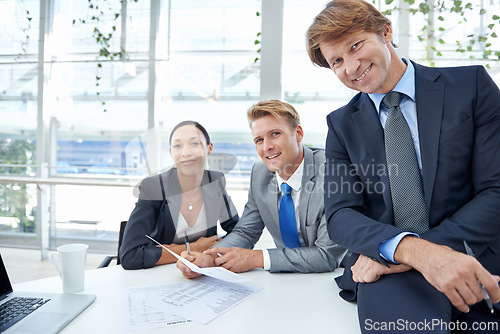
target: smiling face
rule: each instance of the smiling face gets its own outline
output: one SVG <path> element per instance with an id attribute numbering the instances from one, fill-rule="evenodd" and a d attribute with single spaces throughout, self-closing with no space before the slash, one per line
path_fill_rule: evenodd
<path id="1" fill-rule="evenodd" d="M 300 164 L 303 158 L 303 150 L 301 142 L 303 137 L 303 128 L 299 125 L 292 130 L 289 122 L 285 117 L 277 118 L 271 115 L 258 118 L 252 122 L 252 134 L 257 153 L 270 171 L 276 171 L 285 181 L 293 174 Z"/>
<path id="2" fill-rule="evenodd" d="M 202 132 L 193 125 L 185 125 L 176 129 L 172 136 L 170 151 L 170 154 L 177 168 L 179 173 L 187 176 L 191 176 L 200 173 L 202 173 L 205 167 L 208 155 L 211 154 L 213 146 L 212 143 L 207 145 L 206 139 Z"/>
<path id="3" fill-rule="evenodd" d="M 391 43 L 393 35 L 391 26 L 387 24 L 384 33 L 381 35 L 369 32 L 363 32 L 355 34 L 341 40 L 333 40 L 321 44 L 320 49 L 324 57 L 327 61 L 330 67 L 342 83 L 347 87 L 361 92 L 370 93 L 387 93 L 393 89 L 404 73 L 406 66 L 397 55 Z"/>

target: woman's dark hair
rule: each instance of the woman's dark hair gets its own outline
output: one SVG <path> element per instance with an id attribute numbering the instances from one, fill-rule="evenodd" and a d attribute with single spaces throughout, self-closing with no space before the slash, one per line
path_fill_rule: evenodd
<path id="1" fill-rule="evenodd" d="M 207 143 L 207 145 L 209 145 L 211 141 L 210 142 L 210 137 L 206 129 L 200 124 L 198 122 L 187 120 L 188 121 L 183 121 L 179 123 L 172 129 L 169 140 L 169 144 L 171 144 L 173 133 L 179 128 L 186 125 L 193 125 L 198 129 L 201 131 L 205 138 Z"/>

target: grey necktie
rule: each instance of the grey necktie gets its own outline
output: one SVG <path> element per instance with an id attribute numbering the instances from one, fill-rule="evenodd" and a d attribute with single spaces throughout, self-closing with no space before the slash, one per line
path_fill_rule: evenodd
<path id="1" fill-rule="evenodd" d="M 394 215 L 394 222 L 395 226 L 404 230 L 419 233 L 423 233 L 429 229 L 428 216 L 426 208 L 420 172 L 417 159 L 414 145 L 409 127 L 399 107 L 400 93 L 391 91 L 384 97 L 382 102 L 389 108 L 388 117 L 384 129 L 386 155 L 390 186 Z"/>

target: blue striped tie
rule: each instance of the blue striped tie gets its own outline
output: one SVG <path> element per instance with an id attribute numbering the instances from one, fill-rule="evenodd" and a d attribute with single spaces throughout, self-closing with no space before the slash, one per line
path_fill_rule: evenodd
<path id="1" fill-rule="evenodd" d="M 294 210 L 294 204 L 291 195 L 292 188 L 286 183 L 282 183 L 281 187 L 283 192 L 283 195 L 280 201 L 279 214 L 279 220 L 281 236 L 285 246 L 288 248 L 295 248 L 301 246 L 299 241 L 297 228 Z"/>

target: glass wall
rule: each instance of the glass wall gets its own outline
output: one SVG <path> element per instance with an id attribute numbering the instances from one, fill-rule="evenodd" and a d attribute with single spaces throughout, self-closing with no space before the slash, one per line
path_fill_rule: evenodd
<path id="1" fill-rule="evenodd" d="M 283 91 L 284 99 L 295 106 L 300 113 L 305 133 L 304 140 L 306 144 L 323 147 L 327 131 L 327 126 L 325 120 L 327 114 L 348 102 L 350 98 L 354 96 L 354 92 L 345 87 L 335 76 L 332 71 L 318 67 L 312 64 L 307 54 L 305 42 L 306 31 L 313 19 L 324 7 L 326 1 L 316 0 L 307 2 L 296 0 L 284 1 L 283 46 Z"/>
<path id="2" fill-rule="evenodd" d="M 488 65 L 488 70 L 496 82 L 500 84 L 500 57 L 490 57 L 497 60 L 487 61 L 482 59 L 486 46 L 494 54 L 500 51 L 500 37 L 489 37 L 487 42 L 470 44 L 468 35 L 485 36 L 487 32 L 500 35 L 498 20 L 500 16 L 500 0 L 472 1 L 471 6 L 463 9 L 464 15 L 446 10 L 425 16 L 421 13 L 411 14 L 411 9 L 428 6 L 434 1 L 413 1 L 410 9 L 407 0 L 387 1 L 373 0 L 373 4 L 382 11 L 393 9 L 388 16 L 391 20 L 395 35 L 395 42 L 400 46 L 397 50 L 401 56 L 408 57 L 424 65 L 433 66 L 456 66 L 474 64 Z M 283 63 L 282 78 L 284 99 L 295 105 L 301 114 L 305 132 L 304 139 L 306 143 L 323 147 L 327 129 L 325 118 L 328 113 L 347 103 L 356 93 L 341 84 L 332 71 L 312 65 L 305 48 L 305 33 L 314 18 L 324 7 L 327 1 L 319 0 L 302 1 L 298 0 L 284 0 L 283 47 Z M 440 6 L 447 8 L 457 5 L 467 6 L 465 2 L 439 1 Z M 425 36 L 431 29 L 435 32 L 433 40 L 429 42 Z M 462 43 L 466 51 L 469 47 L 471 52 L 457 52 L 458 43 Z M 491 30 L 487 27 L 491 24 L 495 27 Z M 497 15 L 497 20 L 492 20 L 493 15 Z"/>
<path id="3" fill-rule="evenodd" d="M 1 1 L 0 6 L 0 32 L 0 116 L 2 123 L 0 134 L 0 173 L 14 178 L 35 175 L 36 171 L 36 146 L 38 82 L 37 62 L 38 56 L 38 37 L 40 18 L 38 1 Z M 12 237 L 23 234 L 32 236 L 26 242 L 31 245 L 35 245 L 36 185 L 22 182 L 0 182 L 0 233 Z"/>
<path id="4" fill-rule="evenodd" d="M 270 0 L 131 0 L 127 1 L 111 0 L 2 0 L 0 5 L 0 116 L 3 122 L 0 131 L 0 245 L 19 245 L 52 249 L 69 240 L 84 240 L 92 245 L 91 250 L 115 252 L 119 221 L 127 219 L 134 205 L 133 187 L 144 177 L 165 169 L 172 164 L 168 151 L 168 135 L 173 126 L 182 120 L 191 119 L 199 121 L 208 129 L 214 142 L 214 152 L 235 155 L 237 166 L 228 176 L 229 191 L 241 213 L 245 202 L 249 171 L 257 159 L 245 115 L 247 108 L 262 97 L 259 48 L 263 3 Z M 301 115 L 306 145 L 323 146 L 327 129 L 324 119 L 328 113 L 346 103 L 355 94 L 340 83 L 331 71 L 312 65 L 305 50 L 305 32 L 314 17 L 325 5 L 325 0 L 282 0 L 283 25 L 277 23 L 274 29 L 283 31 L 282 45 L 273 45 L 272 57 L 281 58 L 281 98 L 295 106 Z M 408 31 L 407 35 L 398 38 L 402 54 L 422 63 L 444 66 L 474 63 L 486 64 L 495 80 L 500 82 L 498 61 L 480 61 L 485 45 L 472 45 L 470 54 L 456 52 L 456 41 L 471 33 L 483 33 L 490 22 L 476 14 L 483 9 L 489 17 L 500 14 L 500 1 L 492 0 L 478 3 L 472 16 L 460 25 L 452 15 L 436 20 L 437 39 L 442 55 L 429 54 L 429 44 L 419 39 L 425 17 L 393 11 L 390 17 L 396 30 Z M 499 42 L 492 38 L 490 49 L 500 51 Z M 384 10 L 394 6 L 375 1 Z"/>

